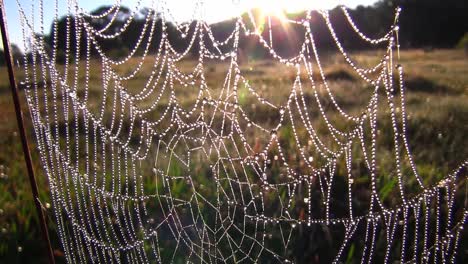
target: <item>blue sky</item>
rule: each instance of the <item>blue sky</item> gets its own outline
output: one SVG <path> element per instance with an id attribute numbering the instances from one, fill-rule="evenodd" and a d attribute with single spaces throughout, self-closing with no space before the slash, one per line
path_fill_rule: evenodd
<path id="1" fill-rule="evenodd" d="M 217 22 L 236 15 L 249 8 L 255 7 L 259 7 L 273 13 L 278 10 L 295 11 L 308 8 L 331 8 L 339 4 L 344 4 L 350 7 L 354 7 L 358 5 L 372 5 L 377 0 L 349 0 L 345 1 L 331 0 L 204 0 L 203 17 L 210 22 Z M 39 0 L 6 0 L 5 2 L 10 41 L 17 44 L 22 48 L 22 34 L 17 1 L 25 11 L 29 20 L 35 19 L 37 25 L 35 31 L 40 33 L 39 20 Z M 192 0 L 165 0 L 167 7 L 176 20 L 184 21 L 192 17 L 196 1 Z M 47 35 L 55 15 L 55 0 L 44 0 L 44 30 Z M 117 0 L 76 0 L 80 8 L 91 11 L 100 6 L 113 4 Z M 141 5 L 161 9 L 160 0 L 142 0 Z M 59 16 L 63 15 L 67 13 L 67 0 L 59 0 Z M 132 9 L 136 8 L 136 1 L 126 0 L 121 0 L 122 4 Z M 32 13 L 33 5 L 36 12 Z"/>

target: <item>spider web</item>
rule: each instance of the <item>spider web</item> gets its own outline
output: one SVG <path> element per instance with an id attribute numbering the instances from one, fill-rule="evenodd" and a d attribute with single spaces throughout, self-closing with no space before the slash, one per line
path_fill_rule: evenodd
<path id="1" fill-rule="evenodd" d="M 364 85 L 358 88 L 366 92 L 360 109 L 347 109 L 327 78 L 313 32 L 312 11 L 295 20 L 284 19 L 283 24 L 303 28 L 302 44 L 296 55 L 284 57 L 275 50 L 273 18 L 266 16 L 261 22 L 252 13 L 236 18 L 230 33 L 223 39 L 216 38 L 211 26 L 203 20 L 203 2 L 197 2 L 191 22 L 174 23 L 178 39 L 185 39 L 186 46 L 182 49 L 173 45 L 167 22 L 173 17 L 163 2 L 154 4 L 145 14 L 143 27 L 133 49 L 124 58 L 115 58 L 101 47 L 103 40 L 112 41 L 121 37 L 140 15 L 141 0 L 124 19 L 119 18 L 120 1 L 101 14 L 90 14 L 73 1 L 67 2 L 65 63 L 59 65 L 58 36 L 59 1 L 54 3 L 55 15 L 51 47 L 47 47 L 44 33 L 44 2 L 35 0 L 30 13 L 18 2 L 25 44 L 32 57 L 24 59 L 24 87 L 43 168 L 48 177 L 57 230 L 67 262 L 72 263 L 163 263 L 182 262 L 219 263 L 256 262 L 267 263 L 300 262 L 302 243 L 322 243 L 325 237 L 332 237 L 331 258 L 314 261 L 342 262 L 354 254 L 362 262 L 404 262 L 455 261 L 468 211 L 465 206 L 457 203 L 459 184 L 466 185 L 463 175 L 467 162 L 439 181 L 428 183 L 419 174 L 411 153 L 407 133 L 403 67 L 397 63 L 399 8 L 395 14 L 395 22 L 381 38 L 370 38 L 360 31 L 344 6 L 341 11 L 355 33 L 365 42 L 376 47 L 384 47 L 384 53 L 373 67 L 361 67 L 346 51 L 333 27 L 328 10 L 317 11 L 327 26 L 341 57 Z M 253 39 L 266 50 L 278 71 L 290 71 L 292 76 L 282 87 L 281 96 L 272 96 L 265 92 L 260 83 L 251 81 L 249 70 L 242 66 L 239 44 L 246 38 Z M 379 168 L 379 119 L 385 117 L 391 123 L 392 131 L 389 173 L 395 184 L 391 202 L 383 197 L 379 180 L 385 174 Z M 122 24 L 117 30 L 109 31 L 117 20 Z M 90 22 L 105 19 L 107 24 L 96 25 Z M 159 44 L 151 43 L 155 34 L 161 38 Z M 34 34 L 39 25 L 43 34 Z"/>

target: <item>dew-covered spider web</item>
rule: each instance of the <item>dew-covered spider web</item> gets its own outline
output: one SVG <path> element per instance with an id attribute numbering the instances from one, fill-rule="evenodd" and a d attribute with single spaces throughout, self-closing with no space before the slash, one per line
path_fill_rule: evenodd
<path id="1" fill-rule="evenodd" d="M 346 50 L 327 10 L 308 11 L 294 18 L 265 16 L 259 17 L 250 11 L 232 20 L 231 26 L 221 33 L 204 19 L 206 15 L 203 2 L 196 2 L 191 21 L 178 22 L 165 2 L 155 1 L 145 8 L 140 1 L 125 10 L 120 1 L 98 12 L 92 13 L 82 8 L 78 1 L 33 1 L 31 6 L 18 5 L 27 55 L 21 63 L 24 73 L 22 83 L 30 111 L 43 169 L 48 178 L 55 223 L 67 263 L 314 263 L 335 262 L 388 263 L 453 262 L 457 257 L 468 212 L 466 206 L 466 162 L 443 177 L 431 181 L 418 174 L 418 163 L 413 157 L 408 133 L 403 66 L 399 64 L 398 23 L 400 9 L 396 9 L 394 22 L 381 37 L 373 38 L 360 31 L 346 7 L 338 9 L 351 30 L 359 40 L 380 51 L 380 57 L 363 66 Z M 319 20 L 325 24 L 337 54 L 359 82 L 358 86 L 339 90 L 329 78 L 324 66 L 329 54 L 319 51 L 314 25 Z M 291 44 L 291 39 L 275 40 L 288 27 L 302 33 L 293 42 L 299 49 L 286 56 L 276 49 Z M 252 44 L 269 58 L 250 65 L 244 48 Z M 123 53 L 107 52 L 112 44 L 129 41 L 129 34 L 137 35 L 131 48 Z M 55 17 L 50 36 L 45 38 L 44 11 L 47 7 L 54 10 Z M 346 94 L 359 94 L 360 102 L 354 104 L 346 100 Z M 265 69 L 269 79 L 262 82 L 254 78 Z M 388 124 L 385 134 L 380 130 L 383 123 Z"/>

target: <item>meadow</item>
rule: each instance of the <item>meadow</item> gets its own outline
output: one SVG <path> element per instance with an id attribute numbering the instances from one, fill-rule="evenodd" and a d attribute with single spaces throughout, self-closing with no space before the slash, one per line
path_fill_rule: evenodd
<path id="1" fill-rule="evenodd" d="M 465 161 L 468 156 L 468 142 L 465 137 L 468 131 L 468 55 L 462 50 L 402 50 L 399 63 L 404 67 L 408 121 L 408 137 L 419 172 L 427 184 L 434 183 L 445 176 Z M 5 67 L 1 67 L 0 73 L 0 262 L 8 263 L 23 262 L 33 258 L 39 263 L 46 262 L 46 257 L 36 220 L 36 214 L 32 198 L 20 143 Z M 366 84 L 347 66 L 340 55 L 331 53 L 322 55 L 326 77 L 330 82 L 330 86 L 339 103 L 351 112 L 359 110 L 369 98 L 369 89 L 362 89 Z M 290 91 L 284 87 L 290 87 L 295 77 L 294 71 L 286 69 L 269 60 L 249 60 L 242 63 L 242 69 L 253 86 L 260 87 L 262 95 L 273 101 L 280 102 Z M 385 191 L 386 202 L 390 205 L 398 203 L 392 197 L 397 193 L 390 169 L 390 158 L 392 154 L 392 131 L 389 119 L 383 119 L 379 124 L 379 143 L 382 147 L 379 157 L 379 188 Z M 48 195 L 47 181 L 41 169 L 27 107 L 23 104 L 30 139 L 30 143 L 42 201 L 46 212 L 55 253 L 58 261 L 63 260 L 54 222 L 53 211 L 49 207 L 50 199 Z M 278 118 L 272 113 L 255 104 L 254 100 L 241 88 L 239 92 L 241 106 L 256 119 L 267 124 Z M 223 81 L 227 64 L 206 63 L 208 85 L 215 87 Z M 350 55 L 361 65 L 373 65 L 384 51 L 360 51 Z M 91 91 L 99 92 L 100 71 L 91 71 Z M 290 131 L 285 130 L 277 132 L 284 143 L 292 148 L 294 143 Z M 140 77 L 128 83 L 128 87 L 140 87 L 149 74 L 149 69 L 144 70 Z M 318 121 L 313 121 L 320 133 L 326 134 L 325 125 Z M 183 61 L 180 67 L 189 69 L 194 63 L 190 61 Z M 180 94 L 187 93 L 188 102 L 195 99 L 192 93 L 180 90 Z M 331 120 L 339 120 L 339 114 L 330 112 L 329 116 Z M 460 259 L 467 260 L 467 252 L 460 250 Z M 122 67 L 116 70 L 125 73 L 129 69 Z M 98 67 L 99 61 L 92 61 L 93 66 Z M 464 188 L 467 183 L 460 183 L 459 187 Z M 18 71 L 18 82 L 23 75 Z M 348 257 L 349 263 L 353 262 L 353 256 Z M 134 58 L 132 63 L 136 64 L 138 58 Z M 459 178 L 466 178 L 466 172 Z M 466 197 L 458 197 L 461 202 Z M 261 137 L 252 133 L 252 137 Z M 152 186 L 144 186 L 150 190 Z"/>

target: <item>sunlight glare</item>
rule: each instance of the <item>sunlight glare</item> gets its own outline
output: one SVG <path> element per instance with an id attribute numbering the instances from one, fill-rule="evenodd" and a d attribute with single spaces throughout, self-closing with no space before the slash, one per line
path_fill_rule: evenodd
<path id="1" fill-rule="evenodd" d="M 325 9 L 333 7 L 338 5 L 339 1 L 331 0 L 326 1 L 308 0 L 259 0 L 257 1 L 251 1 L 253 7 L 257 7 L 263 10 L 267 14 L 274 15 L 278 15 L 286 13 L 291 13 L 305 10 L 320 9 Z"/>
<path id="2" fill-rule="evenodd" d="M 275 17 L 279 19 L 283 22 L 287 20 L 287 18 L 285 14 L 285 10 L 279 5 L 272 4 L 268 5 L 265 5 L 259 8 L 262 12 L 262 16 L 270 16 Z M 271 1 L 274 2 L 276 1 Z"/>

